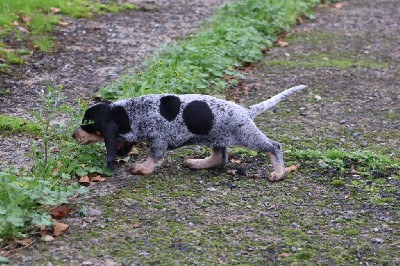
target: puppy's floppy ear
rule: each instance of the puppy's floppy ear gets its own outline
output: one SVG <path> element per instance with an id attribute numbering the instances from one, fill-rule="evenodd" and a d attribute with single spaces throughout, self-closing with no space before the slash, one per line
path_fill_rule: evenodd
<path id="1" fill-rule="evenodd" d="M 119 131 L 119 127 L 118 126 L 113 119 L 109 119 L 105 125 L 102 132 L 107 152 L 107 167 L 114 171 L 114 160 L 116 159 L 117 149 L 117 139 Z"/>
<path id="2" fill-rule="evenodd" d="M 130 131 L 131 129 L 130 123 L 128 115 L 126 111 L 123 107 L 119 106 L 114 106 L 110 111 L 110 115 L 104 127 L 105 131 L 101 133 L 103 135 L 107 151 L 107 165 L 110 169 L 114 170 L 114 166 L 113 164 L 117 154 L 117 139 L 119 134 L 124 134 Z"/>

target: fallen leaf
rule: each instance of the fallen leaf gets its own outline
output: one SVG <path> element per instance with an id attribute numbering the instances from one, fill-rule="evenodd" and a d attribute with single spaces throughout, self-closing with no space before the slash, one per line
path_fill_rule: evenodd
<path id="1" fill-rule="evenodd" d="M 336 6 L 334 7 L 339 9 L 341 8 L 346 4 L 342 3 L 336 3 L 335 5 Z"/>
<path id="2" fill-rule="evenodd" d="M 62 21 L 58 22 L 58 25 L 62 27 L 67 27 L 71 24 L 70 23 L 65 21 Z"/>
<path id="3" fill-rule="evenodd" d="M 240 164 L 241 162 L 241 160 L 233 159 L 234 158 L 230 159 L 230 160 L 231 163 L 235 163 Z"/>
<path id="4" fill-rule="evenodd" d="M 285 172 L 287 173 L 290 173 L 299 169 L 300 168 L 300 164 L 295 164 L 297 165 L 293 165 L 285 168 Z"/>
<path id="5" fill-rule="evenodd" d="M 26 28 L 20 26 L 19 25 L 18 30 L 23 33 L 28 33 L 29 32 Z"/>
<path id="6" fill-rule="evenodd" d="M 54 237 L 49 235 L 46 235 L 42 237 L 42 240 L 46 242 L 51 242 L 55 240 L 55 238 Z"/>
<path id="7" fill-rule="evenodd" d="M 287 47 L 288 46 L 288 42 L 286 42 L 281 38 L 279 38 L 277 42 L 276 41 L 277 46 L 281 47 L 284 48 L 282 47 Z"/>
<path id="8" fill-rule="evenodd" d="M 46 226 L 42 225 L 40 228 L 39 234 L 43 237 L 47 236 L 48 234 L 48 230 L 47 232 Z"/>
<path id="9" fill-rule="evenodd" d="M 78 182 L 81 183 L 89 183 L 90 181 L 89 177 L 86 175 L 87 176 L 82 176 L 79 180 Z"/>
<path id="10" fill-rule="evenodd" d="M 62 10 L 60 8 L 52 7 L 48 10 L 52 13 L 58 13 Z"/>
<path id="11" fill-rule="evenodd" d="M 97 176 L 90 177 L 90 182 L 101 182 L 105 181 L 105 178 L 104 178 L 99 175 L 95 175 Z"/>
<path id="12" fill-rule="evenodd" d="M 14 242 L 24 246 L 28 246 L 32 244 L 34 240 L 34 238 L 32 237 L 28 237 L 30 238 L 20 239 L 14 239 Z"/>
<path id="13" fill-rule="evenodd" d="M 31 20 L 31 18 L 23 15 L 21 14 L 18 15 L 18 16 L 24 23 L 28 24 Z"/>
<path id="14" fill-rule="evenodd" d="M 131 226 L 134 228 L 139 228 L 143 225 L 139 222 L 136 223 Z"/>
<path id="15" fill-rule="evenodd" d="M 229 169 L 225 172 L 228 174 L 232 175 L 236 175 L 237 174 L 237 170 L 233 169 Z"/>
<path id="16" fill-rule="evenodd" d="M 286 258 L 291 256 L 291 254 L 289 253 L 284 252 L 284 253 L 279 254 L 279 258 L 280 257 Z"/>
<path id="17" fill-rule="evenodd" d="M 14 21 L 12 25 L 15 26 L 19 26 L 19 25 L 18 21 Z"/>
<path id="18" fill-rule="evenodd" d="M 70 227 L 66 224 L 56 221 L 56 223 L 53 228 L 53 233 L 55 237 L 63 235 L 68 229 Z"/>
<path id="19" fill-rule="evenodd" d="M 61 205 L 56 207 L 51 210 L 50 211 L 50 215 L 55 219 L 60 219 L 67 215 L 71 212 L 71 209 L 66 205 Z"/>

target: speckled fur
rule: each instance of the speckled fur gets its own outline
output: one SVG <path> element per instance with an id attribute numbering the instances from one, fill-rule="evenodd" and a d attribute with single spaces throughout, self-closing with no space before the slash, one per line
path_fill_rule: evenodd
<path id="1" fill-rule="evenodd" d="M 228 101 L 205 95 L 168 95 L 164 94 L 154 95 L 147 95 L 111 103 L 111 110 L 122 109 L 126 112 L 131 130 L 118 135 L 118 141 L 125 141 L 133 143 L 147 141 L 150 145 L 149 155 L 145 163 L 135 165 L 131 171 L 135 174 L 148 174 L 154 171 L 161 163 L 166 150 L 193 144 L 212 147 L 212 155 L 205 159 L 187 159 L 184 165 L 196 169 L 213 167 L 226 164 L 226 147 L 235 146 L 243 146 L 258 151 L 268 153 L 274 166 L 274 170 L 269 177 L 270 181 L 276 181 L 282 179 L 284 175 L 284 169 L 282 152 L 280 144 L 266 137 L 256 126 L 252 120 L 255 116 L 275 105 L 285 97 L 306 86 L 298 86 L 287 90 L 259 104 L 247 108 Z M 167 104 L 161 107 L 161 102 L 171 103 L 171 112 L 166 115 L 162 113 L 169 109 Z M 196 125 L 203 122 L 205 127 L 198 129 L 190 125 Z M 196 110 L 193 106 L 201 108 Z"/>

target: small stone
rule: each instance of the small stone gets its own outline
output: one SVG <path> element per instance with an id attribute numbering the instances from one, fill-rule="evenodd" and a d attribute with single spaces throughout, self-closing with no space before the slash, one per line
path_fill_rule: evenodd
<path id="1" fill-rule="evenodd" d="M 298 228 L 301 226 L 295 222 L 294 221 L 291 225 L 294 227 Z"/>
<path id="2" fill-rule="evenodd" d="M 351 135 L 355 138 L 356 138 L 360 136 L 362 134 L 359 132 L 355 132 Z"/>
<path id="3" fill-rule="evenodd" d="M 297 248 L 293 246 L 292 245 L 291 250 L 293 253 L 297 252 Z"/>
<path id="4" fill-rule="evenodd" d="M 384 243 L 384 240 L 380 238 L 373 238 L 372 237 L 371 242 L 376 244 L 380 244 Z"/>
<path id="5" fill-rule="evenodd" d="M 87 215 L 90 216 L 101 216 L 102 213 L 101 210 L 89 207 L 87 209 Z"/>

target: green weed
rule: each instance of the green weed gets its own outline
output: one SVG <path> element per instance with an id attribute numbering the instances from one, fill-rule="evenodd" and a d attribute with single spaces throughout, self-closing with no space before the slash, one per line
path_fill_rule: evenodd
<path id="1" fill-rule="evenodd" d="M 70 180 L 76 175 L 80 176 L 95 172 L 105 175 L 111 174 L 109 170 L 105 168 L 105 163 L 101 159 L 103 147 L 100 145 L 80 146 L 72 140 L 70 129 L 75 127 L 85 108 L 84 104 L 80 103 L 79 111 L 75 112 L 69 107 L 60 103 L 64 102 L 61 96 L 61 88 L 55 88 L 47 87 L 46 91 L 41 96 L 42 104 L 34 113 L 35 122 L 32 126 L 38 139 L 30 144 L 30 156 L 32 160 L 32 169 L 12 169 L 0 171 L 0 245 L 6 244 L 9 239 L 22 237 L 42 225 L 50 225 L 54 222 L 47 212 L 45 206 L 52 206 L 67 203 L 69 198 L 73 195 L 84 193 L 87 189 Z M 62 113 L 69 115 L 73 119 L 63 123 L 57 123 Z M 13 130 L 18 130 L 21 121 L 12 117 L 11 122 Z"/>

